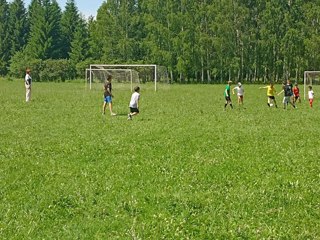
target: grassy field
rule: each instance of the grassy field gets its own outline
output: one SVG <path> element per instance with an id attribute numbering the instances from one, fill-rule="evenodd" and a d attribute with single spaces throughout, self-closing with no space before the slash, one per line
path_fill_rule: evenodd
<path id="1" fill-rule="evenodd" d="M 260 90 L 258 85 L 244 85 L 246 90 L 245 103 L 246 109 L 238 109 L 233 95 L 235 109 L 223 111 L 224 101 L 223 97 L 224 85 L 161 85 L 158 92 L 153 92 L 153 85 L 141 85 L 141 114 L 131 121 L 127 121 L 128 105 L 131 93 L 127 85 L 114 85 L 114 110 L 119 116 L 101 116 L 102 98 L 102 88 L 89 91 L 82 83 L 34 83 L 31 103 L 24 103 L 25 90 L 22 82 L 2 80 L 0 82 L 0 239 L 320 239 L 320 156 L 319 152 L 320 126 L 320 102 L 317 97 L 320 92 L 320 87 L 314 87 L 316 97 L 313 110 L 305 100 L 295 109 L 282 110 L 282 96 L 277 97 L 279 108 L 267 108 L 266 103 L 266 89 Z"/>

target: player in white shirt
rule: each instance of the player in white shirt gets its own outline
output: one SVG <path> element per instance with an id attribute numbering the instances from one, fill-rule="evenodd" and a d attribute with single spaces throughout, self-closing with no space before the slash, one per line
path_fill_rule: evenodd
<path id="1" fill-rule="evenodd" d="M 307 87 L 309 88 L 308 93 L 309 102 L 311 109 L 313 105 L 314 93 L 312 89 L 312 86 Z"/>
<path id="2" fill-rule="evenodd" d="M 32 79 L 30 75 L 30 71 L 31 73 L 30 69 L 27 69 L 26 71 L 25 80 L 26 96 L 26 102 L 29 102 L 31 98 L 31 89 Z"/>
<path id="3" fill-rule="evenodd" d="M 236 87 L 232 89 L 233 94 L 235 94 L 235 90 L 237 93 L 237 97 L 239 106 L 241 105 L 243 106 L 244 89 L 242 86 L 243 85 L 239 82 L 238 81 L 238 86 L 236 86 Z"/>
<path id="4" fill-rule="evenodd" d="M 130 112 L 128 115 L 128 120 L 132 120 L 132 116 L 139 114 L 139 109 L 140 91 L 140 87 L 136 86 L 134 89 L 135 92 L 132 94 L 131 99 L 129 104 Z"/>

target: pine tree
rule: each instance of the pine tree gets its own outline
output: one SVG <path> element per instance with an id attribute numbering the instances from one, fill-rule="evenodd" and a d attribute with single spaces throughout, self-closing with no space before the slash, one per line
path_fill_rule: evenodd
<path id="1" fill-rule="evenodd" d="M 8 60 L 9 60 L 10 56 L 10 52 L 9 41 L 10 43 L 9 32 L 8 19 L 9 15 L 8 6 L 7 2 L 4 0 L 0 0 L 0 75 L 3 75 L 7 73 Z"/>
<path id="2" fill-rule="evenodd" d="M 76 29 L 73 40 L 71 43 L 71 50 L 69 56 L 70 59 L 72 64 L 75 65 L 79 62 L 85 60 L 88 56 L 88 36 L 87 27 L 85 22 L 82 18 L 76 28 Z"/>
<path id="3" fill-rule="evenodd" d="M 9 16 L 10 48 L 10 54 L 11 58 L 17 51 L 23 50 L 22 49 L 25 45 L 27 41 L 28 27 L 28 23 L 26 11 L 24 4 L 22 0 L 14 0 L 9 6 Z"/>
<path id="4" fill-rule="evenodd" d="M 62 15 L 61 21 L 62 41 L 63 45 L 61 47 L 63 55 L 63 58 L 68 58 L 71 51 L 71 44 L 74 38 L 75 33 L 78 25 L 79 25 L 80 19 L 79 13 L 74 0 L 68 0 L 66 4 L 65 9 Z"/>
<path id="5" fill-rule="evenodd" d="M 54 0 L 52 4 L 50 0 L 33 0 L 29 8 L 30 26 L 30 37 L 26 49 L 26 53 L 32 57 L 32 58 L 45 60 L 51 58 L 56 58 L 60 57 L 60 27 L 60 9 Z"/>
<path id="6" fill-rule="evenodd" d="M 63 58 L 64 55 L 62 47 L 63 45 L 62 39 L 61 24 L 61 18 L 62 14 L 59 5 L 56 0 L 53 0 L 51 4 L 48 7 L 48 20 L 50 31 L 49 35 L 52 37 L 52 47 L 50 53 L 50 58 L 56 59 Z"/>

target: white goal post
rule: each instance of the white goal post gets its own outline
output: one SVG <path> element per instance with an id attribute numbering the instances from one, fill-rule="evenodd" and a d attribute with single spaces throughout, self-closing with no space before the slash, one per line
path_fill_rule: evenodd
<path id="1" fill-rule="evenodd" d="M 155 64 L 90 64 L 90 66 L 86 71 L 86 79 L 89 81 L 90 85 L 90 90 L 93 80 L 92 75 L 91 73 L 88 80 L 87 72 L 92 73 L 95 71 L 101 70 L 104 71 L 104 69 L 110 71 L 114 69 L 121 70 L 127 69 L 127 71 L 137 72 L 138 74 L 138 82 L 147 82 L 149 81 L 154 82 L 154 90 L 157 91 L 157 84 L 159 80 L 159 78 L 162 79 L 168 79 L 168 75 L 165 67 L 162 67 Z M 161 71 L 158 70 L 161 69 Z"/>
<path id="2" fill-rule="evenodd" d="M 308 86 L 311 86 L 316 83 L 319 84 L 320 84 L 320 71 L 304 71 L 304 99 L 306 99 L 307 90 Z"/>

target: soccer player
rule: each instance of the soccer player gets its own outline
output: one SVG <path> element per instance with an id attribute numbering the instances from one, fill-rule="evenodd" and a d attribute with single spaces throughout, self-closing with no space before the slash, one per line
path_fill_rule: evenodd
<path id="1" fill-rule="evenodd" d="M 232 103 L 230 95 L 230 90 L 232 81 L 228 81 L 228 83 L 225 88 L 224 95 L 224 96 L 226 100 L 224 107 L 224 109 L 225 111 L 228 104 L 229 104 L 232 109 L 233 109 Z"/>
<path id="2" fill-rule="evenodd" d="M 270 107 L 273 105 L 271 104 L 275 104 L 276 109 L 277 107 L 277 105 L 275 97 L 276 89 L 275 90 L 274 85 L 271 81 L 270 84 L 270 85 L 263 87 L 258 88 L 261 89 L 267 89 L 267 97 L 268 97 L 267 101 L 267 105 Z"/>
<path id="3" fill-rule="evenodd" d="M 26 69 L 25 81 L 26 95 L 26 102 L 29 102 L 31 98 L 31 89 L 32 79 L 30 75 L 31 71 L 30 69 Z"/>
<path id="4" fill-rule="evenodd" d="M 129 104 L 130 112 L 128 115 L 128 120 L 132 120 L 132 117 L 138 114 L 139 114 L 139 108 L 140 92 L 140 87 L 136 86 L 134 89 L 134 93 L 132 94 L 131 99 Z"/>
<path id="5" fill-rule="evenodd" d="M 293 95 L 293 87 L 290 80 L 287 80 L 287 82 L 283 84 L 283 90 L 277 94 L 279 95 L 283 92 L 284 92 L 284 96 L 283 101 L 284 109 L 287 109 L 287 107 L 289 103 L 291 104 L 293 108 L 296 108 L 295 104 L 291 102 L 291 99 Z"/>
<path id="6" fill-rule="evenodd" d="M 238 86 L 237 86 L 232 89 L 232 93 L 235 94 L 235 90 L 237 93 L 238 103 L 240 107 L 242 105 L 243 107 L 243 105 L 244 89 L 241 83 L 242 82 L 238 82 Z"/>
<path id="7" fill-rule="evenodd" d="M 313 93 L 312 86 L 307 87 L 309 88 L 308 93 L 309 102 L 311 109 L 313 106 L 314 92 Z"/>
<path id="8" fill-rule="evenodd" d="M 300 91 L 298 85 L 298 83 L 295 83 L 295 87 L 294 85 L 293 90 L 294 97 L 293 101 L 295 104 L 298 100 L 300 104 L 301 102 L 300 95 Z"/>
<path id="9" fill-rule="evenodd" d="M 112 110 L 112 97 L 113 99 L 112 90 L 112 75 L 108 75 L 107 80 L 104 85 L 104 96 L 103 111 L 103 115 L 105 115 L 106 107 L 108 103 L 109 107 L 109 108 L 111 116 L 115 116 L 116 115 Z"/>

